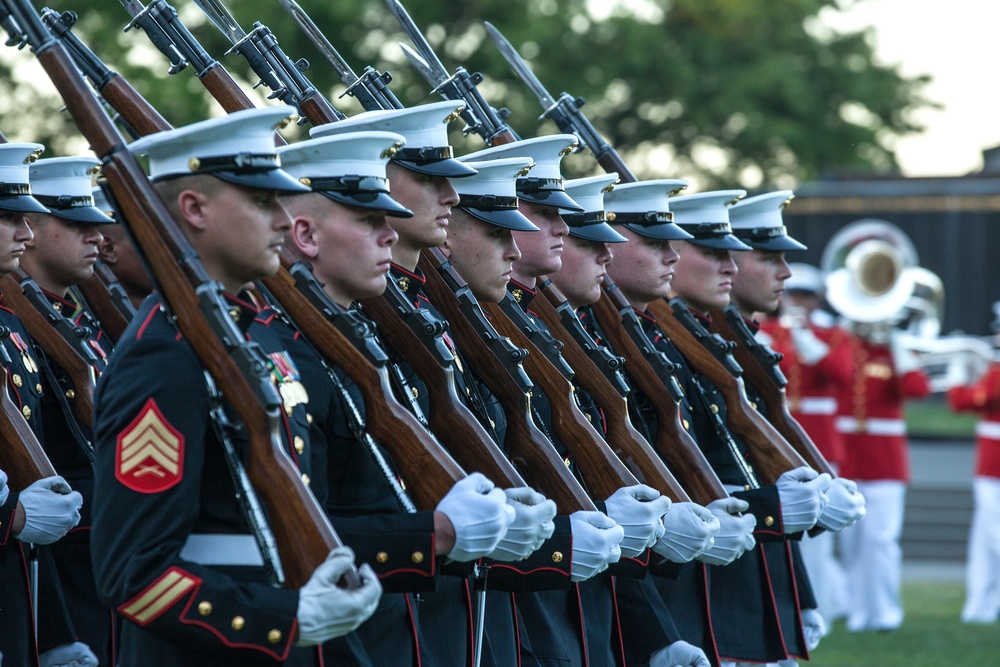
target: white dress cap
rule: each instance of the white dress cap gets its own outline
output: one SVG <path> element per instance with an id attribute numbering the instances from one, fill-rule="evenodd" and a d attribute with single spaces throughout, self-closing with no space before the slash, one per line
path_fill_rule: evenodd
<path id="1" fill-rule="evenodd" d="M 333 200 L 347 205 L 384 211 L 395 217 L 412 217 L 412 213 L 389 195 L 390 188 L 386 175 L 386 164 L 393 155 L 405 145 L 403 135 L 387 132 L 359 131 L 350 133 L 328 135 L 277 148 L 284 169 L 301 184 Z"/>
<path id="2" fill-rule="evenodd" d="M 452 184 L 459 196 L 458 207 L 478 219 L 493 225 L 517 231 L 538 231 L 537 227 L 532 223 L 518 210 L 517 179 L 527 174 L 532 169 L 533 161 L 529 158 L 510 158 L 479 161 L 469 161 L 467 156 L 461 160 L 477 171 L 474 175 L 453 180 Z"/>
<path id="3" fill-rule="evenodd" d="M 818 295 L 822 295 L 824 291 L 824 273 L 818 268 L 812 265 L 801 263 L 789 263 L 789 269 L 791 272 L 791 276 L 785 280 L 784 286 L 786 291 L 794 290 L 812 293 Z"/>
<path id="4" fill-rule="evenodd" d="M 517 141 L 492 147 L 464 156 L 463 162 L 511 158 L 531 158 L 536 165 L 529 176 L 519 178 L 517 184 L 517 194 L 520 199 L 540 205 L 553 206 L 566 210 L 579 211 L 583 209 L 565 193 L 560 168 L 560 163 L 563 157 L 573 151 L 578 145 L 577 137 L 570 134 L 557 134 Z"/>
<path id="5" fill-rule="evenodd" d="M 604 207 L 604 193 L 611 191 L 618 180 L 618 173 L 607 174 L 565 181 L 564 186 L 566 193 L 583 208 L 583 212 L 562 212 L 562 219 L 570 226 L 569 235 L 578 238 L 591 241 L 610 243 L 624 242 L 628 240 L 608 225 Z"/>
<path id="6" fill-rule="evenodd" d="M 468 166 L 455 159 L 448 135 L 449 124 L 459 117 L 458 112 L 462 107 L 456 102 L 448 100 L 404 109 L 378 110 L 361 113 L 342 121 L 314 127 L 310 130 L 310 135 L 315 138 L 356 131 L 376 131 L 393 132 L 403 135 L 407 145 L 393 157 L 393 161 L 411 170 L 424 174 L 454 178 L 470 175 L 474 173 Z"/>
<path id="7" fill-rule="evenodd" d="M 95 206 L 92 194 L 93 177 L 99 170 L 100 161 L 93 157 L 81 156 L 77 157 L 62 157 L 39 160 L 29 165 L 29 176 L 32 186 L 33 196 L 45 207 L 51 215 L 80 224 L 109 224 L 115 222 Z"/>
<path id="8" fill-rule="evenodd" d="M 729 218 L 729 208 L 746 195 L 746 190 L 729 190 L 711 191 L 675 197 L 670 200 L 670 205 L 676 224 L 694 237 L 689 241 L 698 246 L 727 250 L 751 250 L 749 246 L 733 236 Z"/>
<path id="9" fill-rule="evenodd" d="M 729 216 L 734 235 L 744 242 L 756 249 L 775 251 L 789 251 L 806 250 L 805 246 L 787 234 L 782 215 L 782 209 L 795 197 L 791 190 L 783 190 L 758 195 L 741 200 L 729 209 Z"/>
<path id="10" fill-rule="evenodd" d="M 128 148 L 133 154 L 149 156 L 149 177 L 154 181 L 174 177 L 209 174 L 228 182 L 246 187 L 284 192 L 302 192 L 307 190 L 282 170 L 275 149 L 274 134 L 296 111 L 290 105 L 242 110 L 223 117 L 210 119 L 143 137 L 130 144 Z"/>
<path id="11" fill-rule="evenodd" d="M 621 225 L 639 235 L 660 240 L 687 240 L 692 236 L 673 223 L 673 214 L 671 213 L 669 196 L 687 187 L 687 181 L 676 179 L 658 179 L 646 181 L 618 184 L 611 191 L 606 193 L 604 199 L 608 222 L 614 225 Z"/>
<path id="12" fill-rule="evenodd" d="M 47 209 L 34 199 L 31 195 L 31 188 L 29 182 L 29 164 L 35 161 L 44 150 L 44 145 L 33 143 L 7 143 L 0 145 L 0 209 L 13 211 L 28 212 L 47 212 Z"/>

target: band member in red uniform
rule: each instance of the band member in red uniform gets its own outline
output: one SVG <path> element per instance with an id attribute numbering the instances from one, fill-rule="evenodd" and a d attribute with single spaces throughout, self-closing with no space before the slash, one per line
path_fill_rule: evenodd
<path id="1" fill-rule="evenodd" d="M 955 387 L 950 390 L 948 396 L 950 406 L 953 410 L 979 413 L 983 417 L 976 428 L 976 464 L 973 488 L 975 503 L 969 542 L 966 576 L 966 598 L 961 620 L 968 623 L 994 623 L 1000 615 L 1000 573 L 997 566 L 1000 561 L 1000 524 L 996 521 L 997 511 L 1000 507 L 1000 362 L 994 360 L 983 377 L 969 386 Z M 1000 302 L 994 302 L 994 310 L 998 315 L 992 326 L 997 333 L 994 344 L 1000 343 Z"/>
<path id="2" fill-rule="evenodd" d="M 859 491 L 866 497 L 867 518 L 842 533 L 842 556 L 848 580 L 847 628 L 851 632 L 896 630 L 903 621 L 903 610 L 900 599 L 900 576 L 902 557 L 899 541 L 903 520 L 906 484 L 909 480 L 908 442 L 903 412 L 904 400 L 926 396 L 929 392 L 929 383 L 914 354 L 903 347 L 891 324 L 896 308 L 862 290 L 850 269 L 842 268 L 826 276 L 827 300 L 849 322 L 855 335 L 848 339 L 855 367 L 853 378 L 838 402 L 837 428 L 844 436 L 845 452 L 840 474 L 858 482 Z M 880 252 L 877 241 L 863 241 L 850 252 L 857 254 L 858 264 L 864 264 L 866 255 Z"/>

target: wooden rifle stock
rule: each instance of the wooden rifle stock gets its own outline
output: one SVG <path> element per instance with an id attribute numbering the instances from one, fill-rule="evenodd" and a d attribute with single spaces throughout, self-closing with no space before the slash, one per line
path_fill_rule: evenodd
<path id="1" fill-rule="evenodd" d="M 24 324 L 29 334 L 51 360 L 65 372 L 73 386 L 74 396 L 73 414 L 90 429 L 92 425 L 93 395 L 96 378 L 93 353 L 86 346 L 83 336 L 78 336 L 78 328 L 60 315 L 48 304 L 45 297 L 39 294 L 32 300 L 25 296 L 25 289 L 35 290 L 39 289 L 21 268 L 13 273 L 0 278 L 0 289 L 3 293 L 5 302 Z M 38 309 L 48 307 L 44 314 Z M 63 329 L 64 334 L 57 330 L 57 325 Z M 77 339 L 70 342 L 71 336 Z"/>
<path id="2" fill-rule="evenodd" d="M 572 308 L 551 281 L 544 279 L 539 284 L 539 292 L 543 296 L 532 301 L 533 309 L 550 330 L 563 344 L 562 353 L 576 372 L 575 380 L 594 400 L 604 413 L 607 433 L 606 441 L 616 455 L 629 469 L 640 482 L 655 488 L 675 502 L 683 502 L 691 500 L 684 488 L 649 443 L 634 427 L 628 413 L 627 400 L 599 369 L 576 339 L 564 325 L 557 308 Z"/>
<path id="3" fill-rule="evenodd" d="M 741 373 L 738 366 L 732 361 L 733 369 L 728 368 L 721 363 L 706 346 L 710 334 L 705 329 L 700 341 L 675 315 L 674 308 L 686 308 L 682 301 L 676 299 L 669 304 L 661 299 L 651 303 L 647 309 L 656 319 L 658 327 L 673 343 L 691 366 L 719 390 L 726 405 L 727 423 L 733 434 L 740 438 L 747 447 L 762 483 L 773 484 L 783 473 L 806 464 L 802 458 L 784 439 L 777 430 L 760 415 L 748 402 L 741 377 L 733 372 Z"/>
<path id="4" fill-rule="evenodd" d="M 8 366 L 10 361 L 5 348 L 0 347 L 0 385 L 0 408 L 0 469 L 7 474 L 9 487 L 15 491 L 20 491 L 39 479 L 53 476 L 57 474 L 33 431 L 28 425 L 23 414 L 11 399 L 8 389 Z M 10 331 L 5 331 L 3 335 L 9 335 Z"/>
<path id="5" fill-rule="evenodd" d="M 377 323 L 383 339 L 412 366 L 426 386 L 430 408 L 428 412 L 429 427 L 446 445 L 451 454 L 465 470 L 479 472 L 503 487 L 515 488 L 527 486 L 520 475 L 473 414 L 462 402 L 456 390 L 452 357 L 433 350 L 425 340 L 411 328 L 411 322 L 421 327 L 415 307 L 401 312 L 408 304 L 399 304 L 388 295 L 361 300 L 363 309 Z M 387 290 L 396 290 L 395 285 L 389 284 Z"/>
<path id="6" fill-rule="evenodd" d="M 782 356 L 756 339 L 736 307 L 731 305 L 724 312 L 718 309 L 711 311 L 711 331 L 734 343 L 733 356 L 744 372 L 744 379 L 759 393 L 765 404 L 766 418 L 815 471 L 829 473 L 832 477 L 836 477 L 835 471 L 800 424 L 793 418 L 788 409 L 785 388 L 787 383 L 778 365 Z"/>
<path id="7" fill-rule="evenodd" d="M 561 514 L 569 514 L 575 511 L 596 509 L 592 501 L 579 483 L 572 475 L 552 444 L 531 419 L 529 397 L 519 380 L 528 381 L 526 377 L 516 379 L 490 348 L 481 335 L 491 335 L 499 338 L 483 317 L 483 322 L 490 330 L 480 332 L 464 314 L 459 298 L 474 300 L 468 287 L 439 250 L 428 248 L 421 257 L 420 266 L 426 277 L 425 288 L 431 300 L 451 324 L 451 329 L 467 360 L 497 399 L 507 418 L 507 427 L 504 445 L 505 451 L 512 461 L 523 473 L 529 483 L 555 502 Z M 438 271 L 448 271 L 451 279 L 459 282 L 461 294 L 455 293 Z"/>
<path id="8" fill-rule="evenodd" d="M 626 358 L 625 370 L 634 387 L 646 397 L 655 413 L 658 424 L 655 440 L 651 443 L 655 452 L 665 461 L 669 468 L 682 482 L 684 488 L 695 503 L 706 505 L 715 500 L 728 497 L 728 493 L 695 441 L 682 426 L 678 404 L 668 391 L 669 383 L 677 381 L 670 377 L 661 377 L 647 359 L 646 355 L 660 355 L 648 340 L 644 341 L 645 353 L 623 326 L 622 317 L 634 313 L 613 283 L 606 279 L 601 298 L 592 307 L 595 318 L 607 338 L 606 343 L 618 354 Z M 617 305 L 612 295 L 622 297 Z"/>
<path id="9" fill-rule="evenodd" d="M 498 332 L 508 337 L 517 346 L 528 351 L 528 355 L 522 363 L 538 389 L 544 392 L 549 401 L 552 413 L 550 426 L 554 436 L 561 441 L 577 466 L 591 495 L 602 499 L 607 498 L 620 488 L 637 484 L 638 480 L 611 450 L 607 443 L 583 414 L 575 400 L 575 389 L 571 382 L 549 361 L 535 345 L 534 338 L 530 338 L 509 319 L 499 304 L 491 303 L 479 303 Z"/>
<path id="10" fill-rule="evenodd" d="M 135 312 L 128 297 L 112 272 L 105 264 L 98 262 L 94 267 L 94 274 L 88 279 L 76 286 L 86 302 L 93 310 L 104 331 L 110 336 L 113 342 L 117 342 L 128 325 Z"/>
<path id="11" fill-rule="evenodd" d="M 323 562 L 331 549 L 340 544 L 322 509 L 304 484 L 278 436 L 280 401 L 269 377 L 259 348 L 249 345 L 236 329 L 222 304 L 218 285 L 211 281 L 136 160 L 125 147 L 115 129 L 82 80 L 65 48 L 45 30 L 29 1 L 19 0 L 10 4 L 37 57 L 64 100 L 78 127 L 103 163 L 103 173 L 153 273 L 160 292 L 168 304 L 183 335 L 245 426 L 248 438 L 247 472 L 269 514 L 288 585 L 296 589 L 306 583 L 316 566 Z M 345 583 L 352 588 L 360 585 L 356 571 L 345 574 Z M 219 336 L 227 325 L 229 334 L 225 345 Z"/>
<path id="12" fill-rule="evenodd" d="M 283 267 L 278 274 L 262 281 L 300 331 L 327 362 L 342 368 L 355 383 L 362 395 L 366 409 L 365 430 L 392 455 L 404 481 L 410 481 L 406 488 L 419 509 L 431 510 L 465 474 L 435 438 L 394 398 L 385 365 L 377 367 L 300 292 L 295 278 Z"/>

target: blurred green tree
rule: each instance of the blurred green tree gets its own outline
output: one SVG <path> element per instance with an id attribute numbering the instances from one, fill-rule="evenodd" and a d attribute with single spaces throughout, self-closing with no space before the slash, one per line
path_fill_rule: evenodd
<path id="1" fill-rule="evenodd" d="M 482 22 L 489 19 L 515 45 L 553 95 L 565 91 L 590 100 L 584 112 L 641 177 L 689 177 L 701 187 L 787 185 L 831 171 L 892 171 L 896 166 L 890 138 L 922 129 L 911 120 L 915 109 L 936 105 L 923 95 L 928 76 L 906 78 L 897 67 L 874 63 L 871 32 L 837 33 L 824 26 L 824 16 L 852 4 L 854 0 L 603 0 L 469 0 L 463 2 L 407 0 L 406 7 L 449 69 L 459 65 L 484 74 L 483 95 L 494 104 L 510 109 L 510 125 L 523 137 L 558 131 L 551 122 L 538 123 L 540 108 L 486 36 Z M 121 73 L 175 125 L 222 113 L 189 70 L 168 77 L 166 60 L 138 30 L 121 33 L 129 15 L 114 1 L 50 0 L 51 8 L 80 13 L 76 31 L 110 67 Z M 357 72 L 369 64 L 393 74 L 393 90 L 406 106 L 432 101 L 428 86 L 408 64 L 397 43 L 406 40 L 383 2 L 376 0 L 298 0 Z M 0 100 L 0 127 L 12 139 L 47 143 L 50 155 L 86 150 L 44 76 L 27 54 L 5 49 L 0 60 L 0 81 L 7 92 Z M 309 77 L 348 116 L 362 110 L 354 99 L 340 98 L 345 86 L 277 2 L 229 2 L 228 6 L 246 31 L 258 20 L 270 27 L 290 57 L 310 60 Z M 222 56 L 230 45 L 190 0 L 175 0 L 174 5 L 197 38 L 249 90 L 256 79 L 238 55 Z M 567 172 L 576 176 L 600 171 L 590 157 L 575 156 L 565 162 Z M 455 137 L 460 153 L 481 148 L 480 139 Z M 264 88 L 251 95 L 265 105 Z"/>

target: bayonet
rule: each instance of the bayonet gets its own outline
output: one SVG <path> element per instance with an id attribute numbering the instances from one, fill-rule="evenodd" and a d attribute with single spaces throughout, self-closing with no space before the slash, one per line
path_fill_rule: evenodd
<path id="1" fill-rule="evenodd" d="M 367 65 L 361 76 L 357 75 L 314 22 L 295 0 L 279 0 L 282 6 L 296 22 L 317 49 L 333 67 L 348 88 L 341 96 L 350 95 L 356 98 L 366 110 L 402 108 L 402 104 L 387 87 L 392 78 L 388 72 L 382 73 Z"/>
<path id="2" fill-rule="evenodd" d="M 209 18 L 232 42 L 233 46 L 225 55 L 237 51 L 247 59 L 252 69 L 273 92 L 270 97 L 277 97 L 283 102 L 296 106 L 304 118 L 315 125 L 341 120 L 347 117 L 334 108 L 317 90 L 304 74 L 310 63 L 304 58 L 294 61 L 284 53 L 270 29 L 256 21 L 251 32 L 246 34 L 220 0 L 195 0 L 196 4 L 204 11 Z"/>
<path id="3" fill-rule="evenodd" d="M 582 145 L 589 148 L 602 167 L 609 172 L 618 172 L 624 182 L 631 182 L 636 180 L 616 150 L 603 139 L 581 110 L 587 100 L 582 97 L 573 97 L 564 91 L 556 100 L 547 90 L 513 46 L 494 26 L 486 21 L 485 25 L 488 34 L 518 76 L 524 82 L 539 101 L 543 109 L 542 117 L 552 119 L 562 132 L 576 135 Z"/>
<path id="4" fill-rule="evenodd" d="M 181 71 L 189 64 L 189 60 L 181 53 L 174 41 L 156 19 L 152 13 L 153 3 L 145 7 L 137 0 L 119 0 L 132 19 L 124 29 L 124 33 L 136 27 L 143 30 L 149 39 L 170 61 L 169 74 L 175 74 Z"/>
<path id="5" fill-rule="evenodd" d="M 477 133 L 490 145 L 494 145 L 516 141 L 517 137 L 504 121 L 510 112 L 505 109 L 496 110 L 489 105 L 475 87 L 484 79 L 480 73 L 471 74 L 462 67 L 458 67 L 453 75 L 449 75 L 431 46 L 398 0 L 386 0 L 389 8 L 417 50 L 401 45 L 408 59 L 433 88 L 432 92 L 436 92 L 446 99 L 464 102 L 465 109 L 460 113 L 467 126 L 462 130 L 464 134 Z"/>

